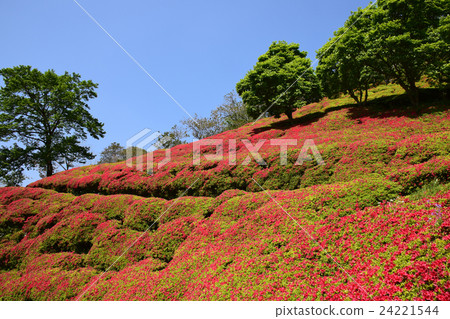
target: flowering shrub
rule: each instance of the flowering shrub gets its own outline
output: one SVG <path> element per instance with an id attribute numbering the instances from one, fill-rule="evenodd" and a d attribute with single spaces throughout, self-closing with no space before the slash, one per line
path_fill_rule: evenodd
<path id="1" fill-rule="evenodd" d="M 395 203 L 385 202 L 377 206 L 354 210 L 353 214 L 341 217 L 339 209 L 327 217 L 311 222 L 309 210 L 299 209 L 295 203 L 286 199 L 298 197 L 297 191 L 283 192 L 270 193 L 303 228 L 304 232 L 274 201 L 268 201 L 260 207 L 249 211 L 238 219 L 226 230 L 221 231 L 218 216 L 199 222 L 177 250 L 172 259 L 164 268 L 157 271 L 139 270 L 131 266 L 101 281 L 82 298 L 90 300 L 106 299 L 111 300 L 256 300 L 262 299 L 279 300 L 399 300 L 424 299 L 449 300 L 449 264 L 450 233 L 444 224 L 450 225 L 449 204 L 450 192 L 430 198 L 431 204 L 424 200 L 412 202 L 405 198 Z M 438 226 L 431 220 L 436 202 L 447 206 L 442 216 L 443 224 Z M 103 290 L 106 295 L 97 292 Z"/>
<path id="2" fill-rule="evenodd" d="M 116 221 L 111 220 L 99 225 L 96 230 L 92 242 L 93 244 L 86 257 L 86 261 L 88 265 L 98 270 L 103 271 L 107 270 L 111 266 L 113 266 L 109 269 L 119 270 L 132 263 L 138 261 L 136 258 L 134 258 L 128 254 L 124 256 L 120 257 L 125 250 L 139 237 L 140 233 L 136 231 L 126 228 L 121 230 L 119 223 Z"/>
<path id="3" fill-rule="evenodd" d="M 2 284 L 0 287 L 0 300 L 69 300 L 73 298 L 81 292 L 83 287 L 88 283 L 90 278 L 95 274 L 94 270 L 90 268 L 79 268 L 75 270 L 63 270 L 60 268 L 47 268 L 39 271 L 19 272 L 10 272 L 0 274 L 0 281 Z"/>
<path id="4" fill-rule="evenodd" d="M 450 156 L 441 156 L 435 157 L 426 162 L 419 164 L 409 165 L 396 171 L 389 176 L 390 179 L 400 184 L 403 188 L 403 193 L 408 194 L 418 188 L 419 188 L 435 179 L 445 182 L 450 181 Z"/>
<path id="5" fill-rule="evenodd" d="M 200 165 L 192 164 L 192 143 L 171 148 L 172 161 L 158 169 L 155 163 L 153 176 L 126 166 L 124 162 L 75 168 L 38 181 L 27 187 L 0 187 L 0 300 L 373 300 L 450 300 L 450 146 L 448 142 L 450 117 L 447 102 L 429 102 L 418 109 L 396 106 L 400 89 L 395 85 L 384 85 L 370 90 L 371 99 L 380 98 L 385 102 L 356 108 L 349 96 L 307 105 L 294 113 L 294 122 L 265 118 L 252 125 L 219 134 L 213 138 L 224 139 L 224 158 L 208 161 L 202 156 Z M 259 149 L 266 165 L 260 165 L 253 160 L 242 166 L 249 153 L 242 140 L 247 138 L 254 146 L 261 139 L 269 140 L 276 138 L 294 139 L 299 143 L 287 147 L 287 165 L 280 165 L 279 146 L 266 143 Z M 305 139 L 314 139 L 325 164 L 307 160 L 301 165 L 294 165 Z M 227 155 L 234 147 L 237 165 L 229 165 Z M 165 150 L 152 153 L 156 162 L 164 160 Z M 147 169 L 145 155 L 132 160 Z M 211 146 L 200 149 L 202 154 L 212 153 L 216 150 Z M 230 139 L 237 139 L 236 146 L 230 145 Z"/>
<path id="6" fill-rule="evenodd" d="M 125 212 L 128 208 L 128 206 L 132 204 L 135 200 L 140 198 L 134 196 L 128 195 L 113 195 L 109 196 L 102 196 L 100 199 L 93 203 L 93 206 L 90 212 L 102 214 L 108 219 L 112 219 L 123 220 L 125 216 Z"/>
<path id="7" fill-rule="evenodd" d="M 211 213 L 210 206 L 215 201 L 211 198 L 205 197 L 184 197 L 165 202 L 164 213 L 159 220 L 160 223 L 166 223 L 181 217 L 185 217 L 192 216 L 200 219 L 207 216 L 210 211 Z"/>
<path id="8" fill-rule="evenodd" d="M 172 259 L 176 250 L 184 240 L 188 237 L 195 225 L 197 218 L 193 217 L 180 217 L 173 221 L 165 224 L 161 226 L 152 238 L 152 244 L 153 246 L 149 254 L 152 257 L 161 260 L 165 262 L 170 262 Z"/>
<path id="9" fill-rule="evenodd" d="M 53 227 L 44 233 L 42 237 L 40 249 L 42 252 L 51 253 L 67 251 L 72 251 L 76 253 L 87 253 L 90 249 L 92 245 L 93 233 L 98 224 L 100 224 L 105 218 L 102 214 L 86 213 L 82 213 L 80 214 L 74 215 L 62 220 Z"/>
<path id="10" fill-rule="evenodd" d="M 424 105 L 420 109 L 384 108 L 376 103 L 374 107 L 358 108 L 347 97 L 334 100 L 327 100 L 307 106 L 297 111 L 294 123 L 267 118 L 259 121 L 254 125 L 247 125 L 239 129 L 222 133 L 213 137 L 224 141 L 224 158 L 211 162 L 201 157 L 201 165 L 193 165 L 192 144 L 180 145 L 172 149 L 170 163 L 159 168 L 155 166 L 153 175 L 148 175 L 122 163 L 88 166 L 63 172 L 36 182 L 29 186 L 68 191 L 78 194 L 93 192 L 107 194 L 117 194 L 122 193 L 171 199 L 175 198 L 197 179 L 199 179 L 190 189 L 188 195 L 216 197 L 228 189 L 238 189 L 246 191 L 260 191 L 259 187 L 252 182 L 252 177 L 266 189 L 279 189 L 288 190 L 320 184 L 347 181 L 373 173 L 388 177 L 409 165 L 423 164 L 438 157 L 442 158 L 448 156 L 450 149 L 447 130 L 449 117 L 448 107 L 437 102 Z M 302 165 L 294 165 L 305 139 L 313 139 L 326 165 L 318 165 L 315 161 L 307 162 Z M 266 140 L 259 152 L 268 165 L 260 166 L 253 159 L 249 165 L 241 165 L 249 154 L 241 139 L 247 139 L 254 145 L 261 139 Z M 279 146 L 269 144 L 271 138 L 295 139 L 298 144 L 287 148 L 287 165 L 280 165 Z M 399 87 L 395 85 L 382 86 L 373 93 L 373 97 L 390 95 L 399 92 Z M 229 165 L 229 139 L 236 139 L 236 165 Z M 153 153 L 153 157 L 156 162 L 164 159 L 165 151 L 160 150 Z M 215 152 L 214 146 L 201 148 L 202 154 Z M 136 158 L 134 162 L 143 162 L 143 168 L 147 170 L 145 157 Z M 411 192 L 410 188 L 406 186 L 404 193 Z"/>
<path id="11" fill-rule="evenodd" d="M 126 227 L 139 231 L 144 231 L 150 228 L 154 231 L 158 226 L 159 222 L 158 220 L 159 216 L 164 210 L 166 200 L 158 198 L 148 198 L 135 201 L 132 205 L 129 205 L 125 213 L 123 224 Z"/>

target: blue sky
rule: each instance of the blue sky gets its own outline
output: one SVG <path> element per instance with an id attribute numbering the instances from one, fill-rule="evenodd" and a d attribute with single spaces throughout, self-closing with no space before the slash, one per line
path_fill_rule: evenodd
<path id="1" fill-rule="evenodd" d="M 258 57 L 265 52 L 273 41 L 283 40 L 300 44 L 300 49 L 307 51 L 310 59 L 315 61 L 315 51 L 321 47 L 344 22 L 352 11 L 369 4 L 369 0 L 317 1 L 288 0 L 274 1 L 136 1 L 76 0 L 190 113 L 207 116 L 211 110 L 222 103 L 224 95 L 234 89 L 235 85 L 256 62 Z M 90 102 L 92 114 L 105 124 L 106 136 L 100 140 L 89 139 L 86 143 L 96 155 L 112 142 L 118 142 L 125 146 L 126 140 L 142 129 L 148 128 L 154 131 L 167 131 L 187 115 L 91 20 L 73 0 L 15 0 L 0 2 L 0 26 L 2 42 L 0 53 L 1 68 L 19 65 L 30 65 L 41 70 L 54 69 L 58 74 L 66 71 L 80 73 L 83 79 L 90 79 L 99 84 L 98 97 Z M 29 173 L 31 180 L 35 180 L 38 175 Z"/>

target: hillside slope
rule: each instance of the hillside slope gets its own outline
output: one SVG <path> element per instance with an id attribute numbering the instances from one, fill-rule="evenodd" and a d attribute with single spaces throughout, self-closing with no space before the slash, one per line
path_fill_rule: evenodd
<path id="1" fill-rule="evenodd" d="M 25 188 L 0 188 L 0 298 L 6 300 L 381 300 L 403 299 L 450 300 L 450 142 L 450 115 L 448 101 L 433 99 L 436 91 L 423 89 L 424 103 L 419 109 L 409 108 L 401 89 L 395 85 L 383 85 L 371 90 L 369 105 L 359 108 L 347 97 L 323 101 L 303 107 L 294 114 L 294 120 L 266 118 L 250 125 L 211 137 L 224 140 L 224 158 L 216 161 L 201 160 L 200 166 L 192 163 L 192 144 L 173 147 L 171 161 L 151 175 L 126 166 L 124 162 L 76 168 L 36 182 Z M 313 139 L 326 165 L 311 161 L 294 165 L 306 139 Z M 266 141 L 259 151 L 266 164 L 259 166 L 253 158 L 247 166 L 242 164 L 249 153 L 242 139 L 248 139 L 253 145 L 262 140 Z M 299 142 L 288 148 L 287 165 L 280 165 L 279 146 L 269 144 L 270 139 L 291 139 Z M 236 138 L 236 165 L 229 165 L 230 142 Z M 156 163 L 164 158 L 165 150 L 153 153 Z M 201 152 L 214 153 L 214 147 L 204 147 Z M 145 158 L 136 158 L 134 162 L 145 162 Z"/>

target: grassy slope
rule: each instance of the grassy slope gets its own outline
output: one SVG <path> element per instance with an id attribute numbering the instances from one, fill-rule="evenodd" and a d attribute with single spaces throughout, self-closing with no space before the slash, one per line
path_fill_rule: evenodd
<path id="1" fill-rule="evenodd" d="M 203 161 L 200 166 L 192 166 L 192 144 L 172 148 L 172 162 L 158 170 L 152 176 L 130 169 L 123 163 L 81 167 L 43 179 L 25 188 L 0 188 L 0 297 L 7 300 L 76 299 L 156 299 L 160 300 L 263 299 L 337 300 L 406 299 L 450 299 L 449 265 L 450 233 L 450 156 L 448 103 L 429 98 L 419 109 L 408 108 L 399 86 L 387 85 L 371 89 L 368 107 L 356 107 L 348 97 L 308 105 L 295 113 L 295 124 L 282 119 L 265 118 L 254 125 L 219 134 L 213 138 L 237 139 L 237 163 L 241 164 L 248 153 L 240 140 L 247 137 L 254 145 L 258 139 L 290 138 L 301 142 L 288 150 L 288 166 L 279 165 L 278 147 L 265 143 L 260 152 L 268 165 L 260 166 L 253 161 L 248 165 L 228 166 L 228 157 L 216 162 Z M 322 166 L 307 161 L 304 165 L 294 165 L 304 139 L 313 138 L 326 164 Z M 135 246 L 114 263 L 124 250 L 136 240 Z M 163 150 L 154 153 L 156 160 L 162 159 Z M 270 191 L 263 193 L 254 180 Z M 177 198 L 194 182 L 184 197 Z M 426 89 L 423 94 L 433 96 L 434 92 Z M 113 264 L 108 273 L 98 277 Z"/>

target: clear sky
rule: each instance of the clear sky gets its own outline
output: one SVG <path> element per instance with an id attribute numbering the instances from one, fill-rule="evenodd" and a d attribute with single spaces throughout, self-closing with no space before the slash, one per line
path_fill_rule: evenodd
<path id="1" fill-rule="evenodd" d="M 265 52 L 273 41 L 283 40 L 300 44 L 300 49 L 307 51 L 310 59 L 315 61 L 315 51 L 320 48 L 345 21 L 352 10 L 369 5 L 369 0 L 323 0 L 193 1 L 152 0 L 148 1 L 76 0 L 191 114 L 207 116 L 211 110 L 222 103 L 224 95 L 234 89 L 236 84 L 256 62 L 258 57 Z M 105 124 L 106 136 L 100 140 L 89 139 L 86 143 L 96 155 L 112 142 L 118 142 L 125 145 L 127 139 L 144 128 L 154 131 L 166 131 L 187 116 L 171 98 L 141 69 L 120 48 L 73 0 L 1 0 L 0 5 L 0 27 L 1 33 L 0 68 L 22 65 L 30 65 L 42 71 L 53 69 L 60 74 L 66 71 L 80 73 L 83 79 L 90 79 L 99 84 L 98 97 L 90 102 L 92 114 Z M 38 179 L 36 174 L 27 174 L 32 180 Z"/>

